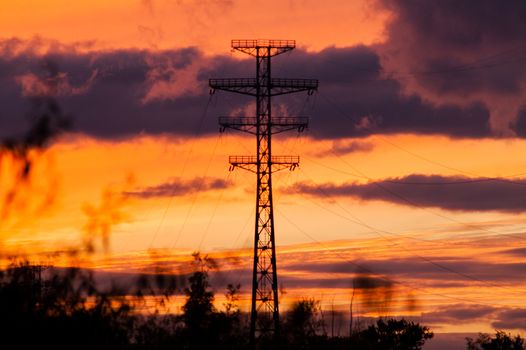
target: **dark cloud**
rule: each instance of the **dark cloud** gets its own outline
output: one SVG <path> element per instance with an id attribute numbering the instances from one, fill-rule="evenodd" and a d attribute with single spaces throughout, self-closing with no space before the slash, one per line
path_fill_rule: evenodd
<path id="1" fill-rule="evenodd" d="M 195 135 L 198 131 L 205 133 L 217 132 L 216 114 L 220 114 L 221 108 L 216 108 L 202 124 L 201 119 L 209 97 L 207 83 L 210 74 L 201 72 L 211 70 L 214 66 L 204 58 L 200 52 L 193 48 L 153 53 L 146 51 L 132 50 L 80 53 L 73 51 L 49 51 L 44 57 L 28 48 L 20 49 L 12 48 L 16 43 L 5 48 L 0 54 L 0 101 L 3 107 L 0 113 L 0 136 L 17 134 L 26 128 L 23 116 L 27 113 L 32 98 L 45 95 L 54 97 L 64 110 L 75 115 L 74 131 L 100 138 L 116 139 L 141 134 Z M 46 78 L 40 67 L 44 61 L 53 61 L 57 68 L 57 89 L 44 89 Z M 233 73 L 245 64 L 234 64 L 233 60 L 218 57 L 217 62 L 225 71 Z"/>
<path id="2" fill-rule="evenodd" d="M 526 309 L 511 309 L 507 310 L 504 310 L 498 313 L 497 318 L 493 323 L 492 321 L 492 327 L 499 329 L 526 329 Z"/>
<path id="3" fill-rule="evenodd" d="M 405 278 L 427 280 L 435 287 L 446 288 L 459 288 L 458 282 L 486 283 L 520 281 L 526 269 L 526 263 L 502 263 L 484 262 L 452 256 L 422 257 L 415 256 L 408 258 L 392 258 L 388 260 L 380 259 L 371 259 L 357 263 L 373 273 L 381 275 L 375 277 L 378 283 L 386 283 L 384 276 L 401 280 Z M 325 262 L 294 264 L 286 264 L 282 267 L 288 271 L 292 271 L 315 274 L 348 274 L 349 280 L 355 277 L 355 261 L 351 262 Z M 418 254 L 418 250 L 412 253 Z"/>
<path id="4" fill-rule="evenodd" d="M 181 196 L 197 192 L 202 192 L 227 188 L 231 186 L 232 184 L 223 179 L 199 177 L 188 181 L 177 179 L 160 184 L 137 189 L 137 190 L 125 192 L 124 194 L 133 197 L 147 199 L 152 198 L 176 196 Z"/>
<path id="5" fill-rule="evenodd" d="M 54 95 L 64 110 L 75 115 L 75 130 L 98 138 L 117 139 L 133 136 L 137 134 L 191 136 L 218 132 L 216 116 L 226 115 L 244 110 L 253 99 L 232 94 L 217 92 L 202 122 L 203 113 L 209 99 L 208 79 L 212 77 L 250 77 L 254 75 L 254 59 L 241 60 L 228 56 L 209 57 L 194 48 L 161 51 L 127 50 L 96 52 L 63 47 L 58 50 L 49 49 L 45 55 L 38 54 L 29 44 L 16 40 L 0 42 L 0 102 L 3 107 L 0 113 L 0 136 L 9 135 L 23 129 L 23 116 L 28 108 L 28 99 L 35 96 Z M 383 77 L 379 56 L 372 48 L 358 46 L 350 48 L 330 48 L 317 53 L 308 53 L 299 49 L 291 54 L 276 58 L 274 73 L 276 77 L 318 78 L 321 82 L 319 96 L 307 103 L 305 94 L 290 95 L 275 99 L 276 109 L 290 115 L 311 114 L 312 138 L 338 138 L 361 137 L 377 133 L 444 134 L 453 137 L 492 137 L 488 123 L 488 110 L 480 103 L 475 102 L 462 107 L 447 105 L 436 106 L 425 102 L 417 95 L 403 95 L 401 85 L 397 80 Z M 55 90 L 43 89 L 45 78 L 40 72 L 41 63 L 46 60 L 54 61 L 58 70 Z"/>
<path id="6" fill-rule="evenodd" d="M 416 93 L 438 104 L 451 103 L 465 106 L 475 101 L 483 103 L 491 111 L 491 124 L 494 130 L 502 135 L 510 135 L 514 133 L 514 125 L 517 114 L 525 102 L 523 81 L 526 77 L 526 41 L 526 25 L 524 21 L 526 14 L 526 3 L 521 0 L 500 1 L 486 0 L 471 2 L 448 0 L 443 1 L 397 0 L 379 0 L 378 3 L 392 12 L 392 19 L 386 29 L 388 40 L 377 48 L 382 52 L 382 65 L 389 76 L 398 78 L 408 93 Z"/>
<path id="7" fill-rule="evenodd" d="M 446 323 L 453 324 L 473 322 L 479 320 L 486 320 L 492 316 L 497 310 L 497 308 L 483 305 L 478 305 L 457 304 L 451 305 L 444 306 L 430 312 L 422 314 L 422 317 L 427 320 L 434 323 Z"/>
<path id="8" fill-rule="evenodd" d="M 523 247 L 519 248 L 515 248 L 507 250 L 504 250 L 503 253 L 508 254 L 514 256 L 525 257 L 526 255 L 526 247 Z"/>
<path id="9" fill-rule="evenodd" d="M 517 135 L 518 136 L 522 138 L 526 137 L 526 108 L 523 108 L 519 113 L 516 124 L 515 123 L 515 128 Z"/>
<path id="10" fill-rule="evenodd" d="M 386 278 L 373 276 L 373 275 L 361 272 L 363 273 L 357 273 L 353 279 L 352 284 L 353 288 L 360 289 L 368 290 L 386 288 L 392 288 L 394 283 Z"/>
<path id="11" fill-rule="evenodd" d="M 390 178 L 379 181 L 363 184 L 351 182 L 341 184 L 327 183 L 317 184 L 310 182 L 299 182 L 286 189 L 290 192 L 305 194 L 322 198 L 351 197 L 363 200 L 381 200 L 403 205 L 429 207 L 455 211 L 496 211 L 516 213 L 526 211 L 526 204 L 520 199 L 526 195 L 526 180 L 522 179 L 511 181 L 504 179 L 470 178 L 459 176 L 448 177 L 437 175 L 411 175 L 404 177 Z"/>
<path id="12" fill-rule="evenodd" d="M 489 116 L 487 109 L 480 103 L 476 102 L 462 107 L 445 104 L 438 106 L 424 102 L 418 94 L 403 95 L 402 87 L 396 79 L 383 76 L 379 54 L 372 48 L 361 46 L 340 49 L 330 48 L 317 53 L 298 52 L 293 54 L 281 63 L 276 63 L 274 72 L 284 72 L 280 75 L 315 77 L 320 80 L 320 90 L 317 98 L 310 129 L 315 137 L 329 138 L 360 137 L 378 133 L 385 134 L 405 133 L 424 134 L 444 134 L 454 137 L 487 137 L 492 135 L 488 124 Z"/>

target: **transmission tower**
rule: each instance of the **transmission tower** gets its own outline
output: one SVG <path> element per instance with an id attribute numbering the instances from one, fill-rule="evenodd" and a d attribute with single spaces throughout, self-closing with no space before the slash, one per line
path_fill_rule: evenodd
<path id="1" fill-rule="evenodd" d="M 318 89 L 318 81 L 314 79 L 284 79 L 271 77 L 271 58 L 294 49 L 295 40 L 232 40 L 231 47 L 256 58 L 256 78 L 248 78 L 210 79 L 209 84 L 212 94 L 216 89 L 256 97 L 256 116 L 220 117 L 219 122 L 222 131 L 229 128 L 256 135 L 258 153 L 254 156 L 229 156 L 230 171 L 238 167 L 256 173 L 257 177 L 255 228 L 250 336 L 252 347 L 256 347 L 259 340 L 277 338 L 279 330 L 278 283 L 276 264 L 274 217 L 271 173 L 288 168 L 292 170 L 299 165 L 299 156 L 272 156 L 271 151 L 271 135 L 295 129 L 301 132 L 308 126 L 308 117 L 273 117 L 271 113 L 271 98 L 275 96 L 306 91 L 311 94 Z"/>

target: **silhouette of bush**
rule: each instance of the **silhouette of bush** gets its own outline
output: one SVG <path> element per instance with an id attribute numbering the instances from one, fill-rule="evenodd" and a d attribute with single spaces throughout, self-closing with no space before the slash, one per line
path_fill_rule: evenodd
<path id="1" fill-rule="evenodd" d="M 296 349 L 317 349 L 321 344 L 326 341 L 327 336 L 323 331 L 323 320 L 320 314 L 320 302 L 311 298 L 300 300 L 293 304 L 292 308 L 285 315 L 282 334 L 288 347 Z"/>
<path id="2" fill-rule="evenodd" d="M 80 349 L 108 348 L 117 349 L 127 349 L 130 344 L 130 329 L 133 329 L 133 319 L 130 315 L 131 308 L 122 297 L 118 299 L 97 291 L 92 277 L 89 273 L 73 268 L 62 270 L 47 269 L 41 266 L 33 266 L 26 263 L 10 267 L 0 275 L 0 328 L 4 334 L 2 338 L 4 343 L 16 345 L 16 348 L 28 348 L 45 345 L 55 349 L 75 348 Z M 51 274 L 49 278 L 42 278 L 43 273 Z"/>
<path id="3" fill-rule="evenodd" d="M 409 350 L 420 350 L 427 340 L 433 338 L 434 334 L 425 326 L 421 326 L 417 323 L 411 322 L 404 319 L 397 320 L 395 319 L 379 319 L 375 324 L 371 325 L 364 330 L 358 333 L 351 341 L 353 348 L 362 349 Z"/>
<path id="4" fill-rule="evenodd" d="M 467 350 L 524 350 L 524 340 L 518 334 L 514 337 L 502 331 L 497 331 L 494 338 L 487 334 L 479 334 L 479 337 L 475 340 L 471 338 L 466 338 L 467 344 Z"/>

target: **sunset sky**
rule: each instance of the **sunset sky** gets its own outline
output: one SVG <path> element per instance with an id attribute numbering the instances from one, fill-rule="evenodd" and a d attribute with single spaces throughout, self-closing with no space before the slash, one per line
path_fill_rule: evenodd
<path id="1" fill-rule="evenodd" d="M 310 116 L 310 128 L 302 134 L 288 133 L 274 139 L 273 154 L 300 155 L 300 168 L 275 174 L 274 181 L 279 278 L 284 292 L 282 309 L 300 297 L 316 297 L 326 309 L 348 312 L 353 277 L 368 276 L 378 288 L 364 289 L 356 311 L 364 317 L 382 315 L 411 316 L 440 333 L 506 330 L 517 333 L 526 330 L 526 282 L 522 274 L 526 271 L 526 97 L 526 4 L 523 0 L 470 2 L 401 0 L 353 1 L 131 0 L 25 0 L 0 3 L 0 138 L 24 144 L 35 116 L 45 112 L 72 125 L 43 144 L 24 149 L 30 170 L 17 151 L 4 146 L 0 159 L 0 246 L 4 263 L 13 255 L 57 265 L 70 263 L 54 253 L 93 245 L 94 253 L 83 264 L 115 278 L 147 271 L 160 263 L 175 274 L 195 250 L 207 253 L 221 261 L 214 288 L 221 295 L 227 282 L 241 282 L 245 293 L 249 292 L 254 213 L 255 175 L 239 169 L 229 173 L 228 155 L 254 155 L 255 139 L 232 131 L 218 133 L 217 116 L 253 114 L 254 100 L 222 92 L 209 95 L 208 78 L 254 76 L 255 60 L 230 48 L 230 39 L 296 39 L 297 49 L 273 59 L 273 77 L 320 79 L 319 93 L 293 95 L 274 99 L 274 116 Z"/>

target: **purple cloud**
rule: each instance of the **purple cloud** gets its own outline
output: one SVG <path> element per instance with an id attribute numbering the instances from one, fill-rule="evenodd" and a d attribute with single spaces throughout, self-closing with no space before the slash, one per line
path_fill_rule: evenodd
<path id="1" fill-rule="evenodd" d="M 223 179 L 199 177 L 188 181 L 177 179 L 156 185 L 140 188 L 134 191 L 125 192 L 124 194 L 130 196 L 145 199 L 175 196 L 181 196 L 197 192 L 202 192 L 228 188 L 232 185 L 232 184 Z"/>
<path id="2" fill-rule="evenodd" d="M 516 308 L 518 309 L 514 309 L 504 310 L 498 313 L 497 318 L 493 323 L 492 321 L 492 326 L 498 329 L 526 329 L 526 309 Z"/>
<path id="3" fill-rule="evenodd" d="M 254 62 L 250 60 L 239 60 L 226 56 L 207 57 L 195 48 L 162 51 L 124 50 L 97 52 L 83 51 L 67 48 L 49 52 L 43 56 L 22 41 L 13 40 L 0 42 L 0 102 L 3 107 L 0 111 L 0 136 L 11 135 L 24 129 L 25 121 L 21 117 L 27 113 L 30 99 L 37 95 L 53 95 L 65 111 L 75 116 L 75 130 L 98 138 L 115 139 L 130 137 L 138 134 L 188 136 L 216 133 L 218 129 L 216 116 L 229 114 L 237 110 L 243 110 L 252 100 L 245 97 L 229 94 L 227 103 L 223 94 L 218 92 L 209 106 L 207 115 L 203 115 L 209 99 L 208 79 L 212 77 L 250 77 L 254 75 Z M 292 55 L 276 59 L 274 73 L 280 77 L 293 77 L 318 78 L 321 83 L 315 110 L 311 111 L 311 129 L 316 131 L 310 137 L 326 139 L 360 137 L 378 133 L 444 134 L 453 137 L 492 137 L 488 123 L 489 112 L 482 104 L 477 102 L 461 107 L 450 105 L 435 106 L 422 100 L 417 94 L 403 95 L 401 85 L 397 80 L 383 77 L 379 55 L 373 48 L 358 46 L 349 48 L 330 48 L 317 53 L 309 53 L 298 49 Z M 307 97 L 301 94 L 276 99 L 278 109 L 289 115 L 299 115 Z M 54 90 L 44 89 L 47 77 L 42 69 L 42 62 L 52 62 L 58 68 Z"/>
<path id="4" fill-rule="evenodd" d="M 523 82 L 526 77 L 526 46 L 524 40 L 526 33 L 526 25 L 523 20 L 526 15 L 526 4 L 521 0 L 500 1 L 484 0 L 473 2 L 461 2 L 453 0 L 438 1 L 400 0 L 380 0 L 380 4 L 393 14 L 386 30 L 388 40 L 377 47 L 382 54 L 382 65 L 387 75 L 400 81 L 406 94 L 416 93 L 423 98 L 436 104 L 454 104 L 460 106 L 467 106 L 474 102 L 479 102 L 485 105 L 491 116 L 490 123 L 493 131 L 503 136 L 509 136 L 517 133 L 516 124 L 517 118 L 524 119 L 525 89 Z M 519 134 L 524 135 L 524 125 L 522 120 Z"/>
<path id="5" fill-rule="evenodd" d="M 509 180 L 505 179 L 471 178 L 460 176 L 421 175 L 417 174 L 396 178 L 389 178 L 382 180 L 363 184 L 352 182 L 339 184 L 331 183 L 324 183 L 318 184 L 310 182 L 299 182 L 291 186 L 286 190 L 292 193 L 300 193 L 321 198 L 335 198 L 350 197 L 362 200 L 380 200 L 410 206 L 432 207 L 454 211 L 497 211 L 515 213 L 526 211 L 526 203 L 520 199 L 526 195 L 526 179 Z"/>

